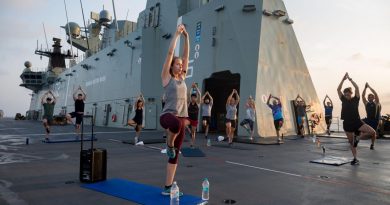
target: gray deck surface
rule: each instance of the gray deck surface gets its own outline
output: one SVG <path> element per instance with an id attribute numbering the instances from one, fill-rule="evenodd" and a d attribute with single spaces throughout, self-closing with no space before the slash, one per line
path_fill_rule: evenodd
<path id="1" fill-rule="evenodd" d="M 284 144 L 277 146 L 267 146 L 236 143 L 232 146 L 249 149 L 234 149 L 214 147 L 207 147 L 203 134 L 198 133 L 197 144 L 207 156 L 202 158 L 187 158 L 181 156 L 176 178 L 182 192 L 200 196 L 202 179 L 206 177 L 210 180 L 210 204 L 222 204 L 223 199 L 234 199 L 239 204 L 270 204 L 291 205 L 314 204 L 390 204 L 390 140 L 378 140 L 375 151 L 369 150 L 370 141 L 364 141 L 359 144 L 359 157 L 361 164 L 357 166 L 345 165 L 337 167 L 310 163 L 308 161 L 322 157 L 322 149 L 316 147 L 310 139 L 286 140 Z M 68 205 L 81 204 L 108 205 L 134 204 L 124 200 L 81 188 L 78 179 L 80 143 L 45 144 L 40 142 L 44 131 L 39 121 L 16 121 L 9 119 L 0 119 L 0 204 Z M 120 142 L 134 136 L 134 132 L 126 129 L 96 127 L 97 146 L 108 150 L 108 178 L 122 178 L 149 185 L 162 186 L 165 178 L 165 168 L 167 157 L 156 148 L 163 148 L 165 144 L 152 144 L 152 148 L 124 144 Z M 347 145 L 345 139 L 331 138 L 320 138 L 323 145 L 328 148 L 325 154 L 337 156 L 351 157 L 350 151 L 345 149 Z M 52 130 L 53 138 L 73 137 L 73 126 L 54 126 Z M 152 138 L 160 137 L 162 133 L 153 131 L 144 131 L 141 136 Z M 30 145 L 25 145 L 25 137 L 30 139 Z M 189 146 L 187 141 L 183 146 Z M 319 176 L 330 177 L 324 179 Z"/>

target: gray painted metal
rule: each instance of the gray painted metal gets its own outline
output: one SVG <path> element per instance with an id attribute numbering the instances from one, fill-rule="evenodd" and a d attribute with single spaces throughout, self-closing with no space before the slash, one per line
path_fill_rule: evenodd
<path id="1" fill-rule="evenodd" d="M 120 32 L 116 32 L 113 26 L 104 28 L 102 42 L 96 42 L 100 47 L 87 55 L 85 59 L 58 76 L 58 80 L 48 87 L 32 95 L 30 110 L 42 110 L 39 98 L 48 89 L 53 89 L 58 98 L 54 114 L 70 112 L 74 109 L 72 100 L 64 101 L 72 98 L 72 93 L 80 84 L 87 92 L 86 114 L 96 113 L 96 124 L 112 127 L 121 127 L 133 116 L 132 107 L 136 97 L 142 92 L 146 98 L 145 129 L 161 129 L 158 122 L 161 106 L 158 102 L 163 92 L 160 75 L 170 41 L 169 35 L 173 36 L 178 22 L 184 23 L 190 35 L 190 68 L 187 83 L 197 82 L 201 90 L 205 91 L 205 80 L 211 77 L 213 73 L 228 71 L 241 77 L 238 88 L 242 100 L 239 106 L 238 121 L 245 119 L 244 104 L 250 94 L 255 98 L 257 109 L 255 128 L 258 135 L 266 137 L 275 135 L 271 111 L 265 104 L 266 97 L 270 94 L 281 96 L 285 120 L 285 125 L 282 131 L 285 135 L 295 134 L 293 110 L 289 103 L 298 93 L 311 105 L 312 113 L 322 114 L 322 107 L 319 101 L 298 43 L 291 24 L 285 22 L 289 15 L 281 17 L 263 15 L 263 8 L 271 11 L 278 10 L 287 11 L 281 0 L 238 1 L 234 0 L 192 1 L 148 0 L 145 10 L 139 14 L 138 22 L 118 21 Z M 324 120 L 314 131 L 324 132 Z M 239 127 L 238 134 L 245 135 L 246 131 Z M 111 107 L 110 112 L 105 108 L 108 103 Z M 112 115 L 116 115 L 118 120 L 112 121 Z M 69 72 L 73 76 L 66 76 Z M 230 79 L 226 79 L 227 85 Z"/>

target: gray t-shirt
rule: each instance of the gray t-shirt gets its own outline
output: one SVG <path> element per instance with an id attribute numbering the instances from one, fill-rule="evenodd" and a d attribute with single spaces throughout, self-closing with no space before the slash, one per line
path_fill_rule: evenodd
<path id="1" fill-rule="evenodd" d="M 210 117 L 211 115 L 211 113 L 213 102 L 211 102 L 208 104 L 202 103 L 202 116 L 205 116 Z"/>
<path id="2" fill-rule="evenodd" d="M 237 118 L 236 113 L 237 115 L 237 109 L 236 105 L 230 106 L 232 105 L 226 105 L 226 111 L 227 111 L 226 115 L 226 119 L 232 120 L 236 120 Z"/>
<path id="3" fill-rule="evenodd" d="M 184 80 L 177 80 L 173 78 L 172 77 L 166 87 L 164 87 L 165 93 L 165 104 L 162 112 L 161 115 L 168 113 L 170 113 L 178 117 L 188 117 L 187 98 L 187 88 L 186 84 Z"/>
<path id="4" fill-rule="evenodd" d="M 255 121 L 255 110 L 252 108 L 247 108 L 246 113 L 246 119 L 248 119 L 254 121 Z"/>

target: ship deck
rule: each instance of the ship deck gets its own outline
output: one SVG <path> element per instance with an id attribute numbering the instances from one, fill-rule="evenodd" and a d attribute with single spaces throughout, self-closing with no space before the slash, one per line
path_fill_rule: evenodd
<path id="1" fill-rule="evenodd" d="M 293 140 L 286 139 L 283 145 L 268 146 L 234 143 L 233 148 L 207 147 L 203 134 L 198 133 L 197 144 L 207 156 L 202 158 L 190 158 L 181 156 L 176 178 L 181 191 L 193 195 L 200 195 L 202 179 L 206 177 L 210 180 L 210 204 L 223 204 L 224 199 L 233 199 L 238 204 L 287 204 L 291 205 L 314 204 L 390 204 L 390 140 L 377 139 L 376 150 L 369 150 L 370 141 L 362 141 L 358 150 L 360 165 L 355 167 L 349 164 L 334 166 L 309 163 L 310 160 L 322 158 L 322 149 L 316 147 L 310 138 Z M 87 204 L 103 205 L 112 204 L 118 205 L 134 203 L 82 188 L 78 180 L 80 143 L 45 144 L 40 142 L 43 137 L 43 129 L 39 121 L 15 121 L 11 119 L 0 119 L 0 204 L 23 204 L 56 205 Z M 134 132 L 127 129 L 96 127 L 97 140 L 95 146 L 107 149 L 108 155 L 107 166 L 109 178 L 122 178 L 141 183 L 156 186 L 163 186 L 167 157 L 157 149 L 120 143 L 120 141 L 134 136 Z M 327 147 L 326 155 L 351 157 L 344 138 L 321 138 L 322 143 Z M 73 126 L 53 126 L 52 131 L 52 138 L 74 137 Z M 161 136 L 161 132 L 151 131 L 143 131 L 142 138 Z M 165 144 L 153 144 L 152 146 L 162 148 Z M 24 144 L 29 137 L 29 145 Z M 188 147 L 188 141 L 183 145 Z"/>

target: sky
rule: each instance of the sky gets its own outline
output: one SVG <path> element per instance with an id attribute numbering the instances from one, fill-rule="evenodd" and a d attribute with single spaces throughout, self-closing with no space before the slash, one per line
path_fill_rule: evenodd
<path id="1" fill-rule="evenodd" d="M 366 81 L 378 92 L 382 106 L 382 113 L 390 113 L 390 89 L 389 85 L 390 73 L 390 0 L 284 0 L 289 17 L 294 20 L 293 26 L 318 95 L 321 101 L 327 93 L 335 102 L 335 116 L 339 115 L 340 103 L 337 97 L 336 89 L 345 72 L 349 72 L 350 76 L 356 81 L 362 91 Z M 6 116 L 13 116 L 18 112 L 23 114 L 29 109 L 31 91 L 19 86 L 21 82 L 20 75 L 24 68 L 23 64 L 27 60 L 31 62 L 34 71 L 46 69 L 47 64 L 47 58 L 40 59 L 34 52 L 38 40 L 40 45 L 46 48 L 45 37 L 42 24 L 44 23 L 50 47 L 54 36 L 65 40 L 65 32 L 60 26 L 66 25 L 66 18 L 63 0 L 0 0 L 0 7 L 0 83 L 0 109 L 4 110 Z M 118 19 L 126 19 L 136 21 L 139 12 L 143 10 L 146 4 L 146 0 L 115 0 L 116 11 Z M 113 16 L 111 0 L 83 0 L 84 12 L 88 20 L 90 11 L 98 12 L 104 8 L 111 11 Z M 66 0 L 69 19 L 83 26 L 80 2 L 73 0 Z M 63 48 L 67 50 L 70 46 L 63 42 Z M 361 103 L 361 112 L 364 117 L 363 108 Z"/>

